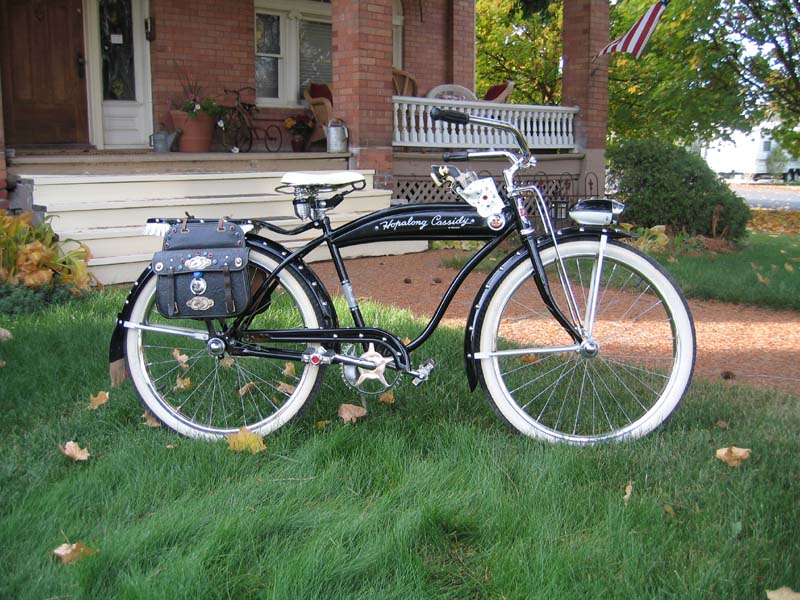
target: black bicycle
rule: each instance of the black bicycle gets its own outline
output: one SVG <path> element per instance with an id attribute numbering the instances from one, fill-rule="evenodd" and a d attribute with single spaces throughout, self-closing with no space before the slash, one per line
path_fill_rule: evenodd
<path id="1" fill-rule="evenodd" d="M 137 393 L 151 413 L 169 427 L 186 436 L 215 439 L 245 427 L 260 434 L 267 434 L 303 414 L 310 406 L 328 369 L 337 368 L 349 386 L 362 393 L 379 393 L 395 385 L 403 374 L 420 384 L 432 376 L 433 360 L 414 367 L 411 354 L 431 336 L 460 285 L 477 265 L 505 240 L 518 239 L 518 244 L 487 277 L 472 305 L 464 336 L 464 365 L 471 390 L 479 385 L 497 415 L 517 432 L 550 441 L 582 444 L 641 437 L 667 420 L 683 397 L 693 374 L 695 354 L 694 326 L 687 304 L 672 279 L 657 263 L 625 242 L 631 236 L 614 225 L 623 206 L 609 199 L 582 200 L 569 212 L 576 225 L 555 231 L 538 187 L 514 183 L 518 171 L 536 164 L 521 133 L 506 122 L 437 109 L 431 115 L 454 126 L 473 124 L 511 132 L 520 149 L 445 153 L 446 161 L 504 157 L 511 164 L 503 173 L 506 192 L 501 194 L 493 180 L 446 165 L 432 167 L 434 182 L 448 186 L 463 202 L 405 205 L 383 209 L 333 230 L 327 213 L 366 185 L 363 176 L 353 172 L 285 174 L 280 190 L 292 194 L 295 213 L 304 224 L 289 230 L 274 221 L 254 219 L 235 222 L 248 228 L 242 244 L 248 251 L 246 304 L 236 315 L 220 318 L 163 316 L 155 302 L 166 267 L 160 262 L 147 268 L 134 286 L 119 317 L 111 346 L 112 361 L 124 358 Z M 433 316 L 416 339 L 404 342 L 394 332 L 365 323 L 341 253 L 343 247 L 378 241 L 477 239 L 486 243 L 454 277 Z M 323 244 L 328 246 L 355 327 L 342 327 L 328 291 L 303 258 Z M 211 301 L 203 295 L 206 274 L 199 270 L 178 285 L 200 311 Z M 176 240 L 198 220 L 152 218 L 151 225 Z M 312 229 L 322 231 L 317 238 L 293 252 L 267 236 L 292 236 Z M 187 272 L 207 260 L 199 251 L 187 253 Z M 535 232 L 535 212 L 542 219 L 541 232 Z"/>
<path id="2" fill-rule="evenodd" d="M 279 126 L 272 124 L 262 128 L 255 125 L 255 118 L 258 110 L 256 104 L 243 102 L 241 98 L 242 93 L 255 93 L 255 87 L 244 87 L 239 89 L 225 89 L 224 93 L 234 98 L 232 105 L 225 106 L 225 112 L 217 124 L 222 131 L 223 146 L 229 151 L 235 153 L 251 151 L 254 140 L 263 141 L 266 149 L 271 152 L 279 151 L 282 143 L 282 133 Z"/>

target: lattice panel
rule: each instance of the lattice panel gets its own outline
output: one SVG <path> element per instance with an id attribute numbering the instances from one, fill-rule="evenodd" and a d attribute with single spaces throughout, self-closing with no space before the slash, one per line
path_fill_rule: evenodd
<path id="1" fill-rule="evenodd" d="M 568 215 L 570 207 L 581 199 L 597 196 L 598 192 L 598 177 L 591 172 L 582 179 L 576 174 L 565 173 L 558 175 L 548 175 L 541 172 L 519 179 L 519 185 L 535 184 L 539 187 L 548 205 L 550 216 L 556 228 L 572 225 Z M 437 187 L 430 178 L 424 177 L 395 178 L 395 203 L 424 203 L 461 201 L 451 194 L 447 187 Z M 535 201 L 531 194 L 527 204 L 531 214 L 538 214 L 535 205 Z M 505 194 L 505 186 L 501 178 L 495 178 L 501 192 Z M 481 171 L 478 176 L 483 177 L 489 176 L 489 172 Z"/>

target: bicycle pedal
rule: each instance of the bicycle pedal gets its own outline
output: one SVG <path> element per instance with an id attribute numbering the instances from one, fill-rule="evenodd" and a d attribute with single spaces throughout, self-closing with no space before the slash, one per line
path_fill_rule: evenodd
<path id="1" fill-rule="evenodd" d="M 417 370 L 412 372 L 416 377 L 411 381 L 414 386 L 418 386 L 424 382 L 428 379 L 431 372 L 435 366 L 435 362 L 431 357 L 421 365 Z"/>

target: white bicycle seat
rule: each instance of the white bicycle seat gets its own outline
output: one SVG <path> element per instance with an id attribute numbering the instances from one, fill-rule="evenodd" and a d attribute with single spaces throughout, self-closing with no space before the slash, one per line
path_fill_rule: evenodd
<path id="1" fill-rule="evenodd" d="M 359 173 L 351 171 L 337 171 L 335 172 L 288 172 L 282 177 L 281 182 L 284 185 L 299 187 L 325 187 L 332 188 L 350 185 L 356 185 L 365 183 L 365 179 L 363 175 Z"/>

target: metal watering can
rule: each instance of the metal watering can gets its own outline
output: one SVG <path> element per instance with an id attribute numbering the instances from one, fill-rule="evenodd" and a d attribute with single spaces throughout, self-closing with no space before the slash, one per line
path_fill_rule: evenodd
<path id="1" fill-rule="evenodd" d="M 153 148 L 155 152 L 161 153 L 170 152 L 172 146 L 180 130 L 170 133 L 164 130 L 154 133 L 149 136 L 149 147 Z"/>
<path id="2" fill-rule="evenodd" d="M 337 118 L 334 118 L 329 121 L 327 126 L 324 126 L 327 139 L 327 152 L 332 153 L 340 153 L 347 152 L 348 144 L 348 138 L 349 134 L 347 128 L 342 120 Z"/>

